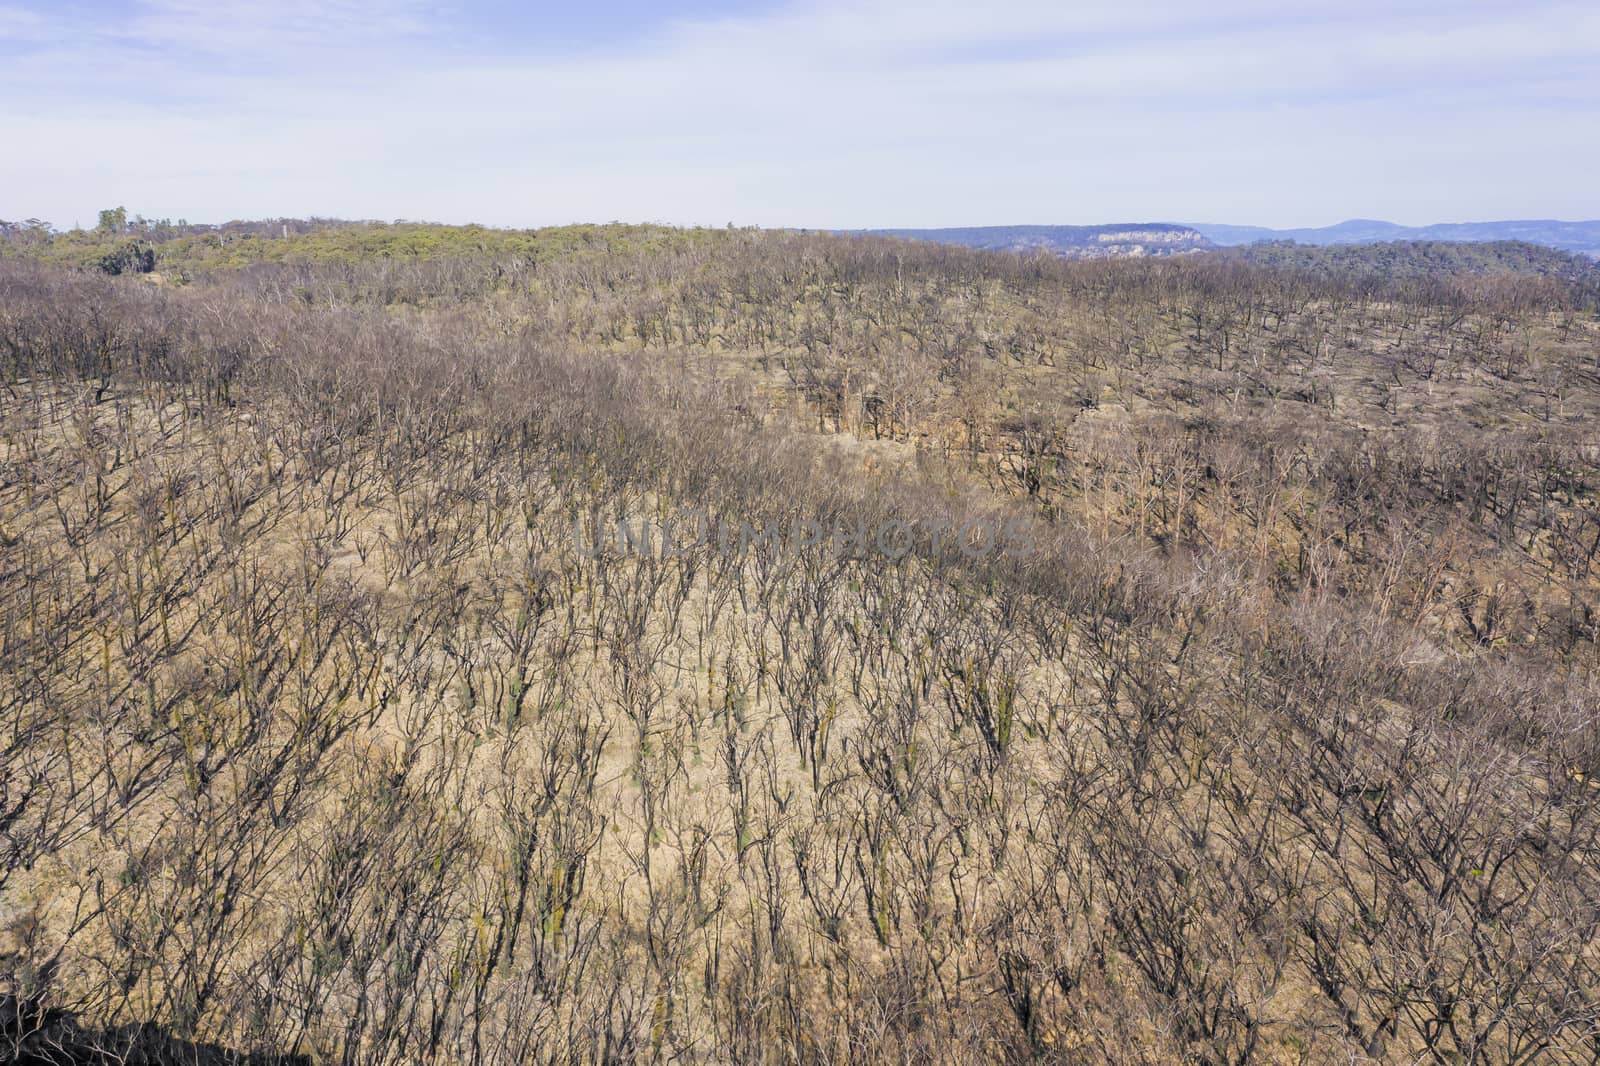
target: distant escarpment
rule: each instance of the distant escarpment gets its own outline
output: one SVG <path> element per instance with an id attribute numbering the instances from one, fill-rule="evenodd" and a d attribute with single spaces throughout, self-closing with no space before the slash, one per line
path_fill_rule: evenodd
<path id="1" fill-rule="evenodd" d="M 1117 256 L 1164 256 L 1208 250 L 1217 246 L 1200 232 L 1188 226 L 1166 223 L 1127 223 L 1086 226 L 1029 225 L 920 229 L 892 229 L 861 231 L 869 234 L 960 245 L 985 250 L 1019 252 L 1041 251 L 1071 258 L 1093 258 Z"/>

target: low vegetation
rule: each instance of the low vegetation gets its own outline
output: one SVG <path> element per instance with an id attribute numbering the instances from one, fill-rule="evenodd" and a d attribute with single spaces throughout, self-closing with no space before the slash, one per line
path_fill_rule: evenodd
<path id="1" fill-rule="evenodd" d="M 367 1063 L 630 1062 L 1588 1063 L 1600 1053 L 1600 318 L 1586 281 L 1491 272 L 1374 275 L 1206 256 L 1067 262 L 868 237 L 606 226 L 517 233 L 445 227 L 269 223 L 230 232 L 144 233 L 113 216 L 98 234 L 9 236 L 0 258 L 0 1036 L 16 1054 Z M 97 261 L 130 239 L 149 242 L 153 270 L 104 272 Z M 668 526 L 738 531 L 665 544 L 633 534 Z"/>

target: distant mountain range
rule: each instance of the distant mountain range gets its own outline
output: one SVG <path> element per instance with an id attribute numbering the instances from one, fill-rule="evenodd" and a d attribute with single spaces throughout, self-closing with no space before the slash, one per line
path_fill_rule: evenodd
<path id="1" fill-rule="evenodd" d="M 1226 224 L 1129 223 L 1087 226 L 1024 225 L 925 229 L 882 229 L 857 232 L 962 245 L 989 250 L 1021 252 L 1042 251 L 1073 257 L 1173 255 L 1262 242 L 1293 241 L 1300 244 L 1322 246 L 1422 241 L 1455 242 L 1493 242 L 1518 241 L 1592 257 L 1600 257 L 1600 221 L 1521 220 L 1441 224 L 1412 228 L 1384 221 L 1356 219 L 1321 228 L 1278 229 Z"/>
<path id="2" fill-rule="evenodd" d="M 1517 220 L 1442 224 L 1413 227 L 1378 220 L 1354 219 L 1326 227 L 1287 229 L 1221 224 L 1193 223 L 1188 226 L 1218 246 L 1231 246 L 1266 241 L 1291 240 L 1301 244 L 1324 245 L 1362 244 L 1399 241 L 1438 241 L 1461 242 L 1518 241 L 1593 256 L 1600 256 L 1600 221 Z"/>
<path id="3" fill-rule="evenodd" d="M 1082 226 L 1027 225 L 928 229 L 895 229 L 855 231 L 868 234 L 961 245 L 985 250 L 1019 252 L 1043 251 L 1073 257 L 1167 255 L 1211 249 L 1218 245 L 1192 227 L 1168 223 L 1126 223 L 1121 224 Z"/>

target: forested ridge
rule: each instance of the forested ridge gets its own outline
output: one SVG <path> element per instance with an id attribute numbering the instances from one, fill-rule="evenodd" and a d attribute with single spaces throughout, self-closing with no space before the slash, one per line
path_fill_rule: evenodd
<path id="1" fill-rule="evenodd" d="M 94 234 L 11 233 L 0 250 L 0 1049 L 74 1061 L 553 1062 L 1588 1063 L 1600 1058 L 1600 323 L 1592 280 L 1493 270 L 1343 271 L 1206 256 L 1067 262 L 871 237 L 609 225 L 544 231 L 268 223 L 234 233 L 136 234 L 125 217 Z M 606 534 L 678 519 L 759 534 L 668 551 Z M 889 552 L 872 533 L 889 529 L 1009 532 L 1026 551 L 915 537 Z M 103 258 L 142 239 L 151 269 L 106 271 Z M 841 534 L 777 542 L 760 531 L 803 527 Z"/>
<path id="2" fill-rule="evenodd" d="M 1259 242 L 1229 249 L 1220 255 L 1260 265 L 1312 271 L 1330 276 L 1392 278 L 1463 274 L 1523 274 L 1555 277 L 1591 287 L 1600 286 L 1600 265 L 1591 257 L 1514 240 L 1488 242 L 1432 241 L 1413 240 L 1363 244 L 1313 245 L 1284 241 Z"/>

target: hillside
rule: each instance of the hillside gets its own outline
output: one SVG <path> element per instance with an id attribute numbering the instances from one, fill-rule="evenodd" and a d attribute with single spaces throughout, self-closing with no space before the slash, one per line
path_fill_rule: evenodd
<path id="1" fill-rule="evenodd" d="M 1600 285 L 1600 265 L 1590 258 L 1529 243 L 1514 241 L 1481 242 L 1411 241 L 1325 245 L 1303 245 L 1283 240 L 1235 246 L 1215 253 L 1222 258 L 1256 264 L 1352 278 L 1424 278 L 1444 275 L 1499 274 L 1558 278 L 1579 284 Z"/>
<path id="2" fill-rule="evenodd" d="M 395 266 L 442 259 L 529 263 L 549 258 L 602 254 L 615 247 L 706 238 L 717 230 L 674 230 L 664 226 L 580 225 L 521 230 L 408 222 L 279 219 L 206 225 L 128 219 L 124 216 L 94 230 L 51 231 L 47 227 L 0 223 L 0 258 L 26 259 L 65 269 L 84 269 L 104 273 L 156 273 L 178 282 L 260 266 L 318 267 L 387 264 Z"/>
<path id="3" fill-rule="evenodd" d="M 1420 255 L 1432 268 L 1370 276 L 1226 254 L 1066 259 L 871 236 L 605 226 L 538 231 L 277 221 L 227 232 L 37 234 L 0 243 L 0 1061 L 412 1064 L 617 1063 L 1593 1063 L 1600 1030 L 1600 307 L 1593 285 Z"/>
<path id="4" fill-rule="evenodd" d="M 1470 223 L 1448 223 L 1417 227 L 1408 227 L 1382 221 L 1357 219 L 1319 228 L 1271 229 L 1266 227 L 1196 223 L 1190 226 L 1215 244 L 1229 246 L 1264 241 L 1288 241 L 1312 245 L 1331 245 L 1410 241 L 1443 242 L 1522 242 L 1594 257 L 1600 257 L 1600 221 L 1517 220 Z"/>

